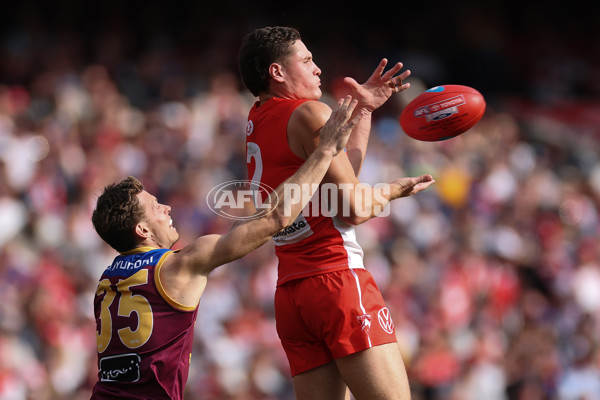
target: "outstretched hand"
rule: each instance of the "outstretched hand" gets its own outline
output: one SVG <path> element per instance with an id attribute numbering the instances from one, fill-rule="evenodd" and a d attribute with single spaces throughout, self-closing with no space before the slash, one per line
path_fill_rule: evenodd
<path id="1" fill-rule="evenodd" d="M 428 174 L 417 177 L 408 177 L 397 179 L 391 182 L 397 184 L 400 188 L 400 195 L 397 197 L 407 197 L 415 194 L 426 189 L 435 182 L 434 178 L 431 175 Z"/>
<path id="2" fill-rule="evenodd" d="M 343 149 L 347 142 L 353 129 L 358 123 L 364 114 L 360 111 L 351 121 L 350 118 L 358 102 L 356 99 L 352 99 L 352 96 L 348 95 L 346 97 L 339 99 L 330 116 L 320 131 L 320 146 L 327 147 L 331 147 L 334 151 L 335 156 Z"/>
<path id="3" fill-rule="evenodd" d="M 351 88 L 353 97 L 359 101 L 358 107 L 362 108 L 364 111 L 371 112 L 383 105 L 392 94 L 402 92 L 410 87 L 410 83 L 403 83 L 411 74 L 410 70 L 406 70 L 402 74 L 395 76 L 403 67 L 403 63 L 399 62 L 392 67 L 391 69 L 384 73 L 384 69 L 388 62 L 388 60 L 384 58 L 367 81 L 360 85 L 355 79 L 348 77 L 344 78 L 344 83 Z"/>

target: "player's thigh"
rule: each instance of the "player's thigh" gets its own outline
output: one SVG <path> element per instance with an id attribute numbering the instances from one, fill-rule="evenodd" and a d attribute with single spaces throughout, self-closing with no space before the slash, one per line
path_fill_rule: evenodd
<path id="1" fill-rule="evenodd" d="M 404 363 L 397 343 L 389 343 L 370 348 L 335 360 L 340 374 L 357 400 L 410 400 L 410 389 Z"/>
<path id="2" fill-rule="evenodd" d="M 296 400 L 349 400 L 349 393 L 334 361 L 326 364 L 294 376 L 293 383 Z"/>

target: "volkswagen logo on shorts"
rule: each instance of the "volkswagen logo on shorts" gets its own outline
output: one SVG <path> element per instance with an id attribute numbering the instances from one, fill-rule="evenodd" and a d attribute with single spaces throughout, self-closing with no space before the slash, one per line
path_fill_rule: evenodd
<path id="1" fill-rule="evenodd" d="M 240 220 L 246 220 L 259 218 L 271 212 L 278 205 L 279 198 L 276 192 L 269 186 L 261 183 L 248 180 L 233 180 L 218 185 L 212 188 L 207 195 L 207 203 L 209 208 L 216 214 L 226 218 Z M 253 208 L 257 211 L 251 214 Z"/>
<path id="2" fill-rule="evenodd" d="M 389 334 L 392 334 L 394 330 L 394 324 L 392 320 L 390 310 L 386 307 L 383 308 L 378 311 L 378 320 L 380 325 L 385 332 Z"/>

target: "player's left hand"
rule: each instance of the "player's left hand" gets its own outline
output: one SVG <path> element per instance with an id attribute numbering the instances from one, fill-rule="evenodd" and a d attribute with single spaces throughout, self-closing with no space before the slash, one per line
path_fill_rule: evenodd
<path id="1" fill-rule="evenodd" d="M 403 63 L 399 62 L 386 72 L 383 72 L 389 60 L 384 58 L 367 81 L 360 85 L 355 79 L 346 76 L 343 81 L 351 88 L 353 98 L 358 100 L 358 108 L 368 112 L 371 112 L 378 108 L 385 103 L 392 94 L 402 92 L 410 87 L 410 83 L 403 82 L 411 75 L 410 70 L 405 70 L 402 74 L 395 76 L 403 67 Z"/>
<path id="2" fill-rule="evenodd" d="M 435 179 L 431 175 L 428 174 L 417 177 L 407 177 L 396 179 L 390 183 L 397 184 L 400 190 L 400 195 L 397 197 L 407 197 L 413 195 L 422 191 L 426 189 L 434 183 L 435 183 Z"/>

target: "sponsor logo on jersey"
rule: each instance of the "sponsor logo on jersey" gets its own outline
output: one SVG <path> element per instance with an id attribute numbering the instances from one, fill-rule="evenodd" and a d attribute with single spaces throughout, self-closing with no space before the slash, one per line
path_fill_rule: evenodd
<path id="1" fill-rule="evenodd" d="M 140 363 L 141 359 L 139 355 L 135 353 L 126 354 L 104 357 L 100 359 L 99 365 L 100 379 L 105 382 L 137 382 L 140 378 Z"/>
<path id="2" fill-rule="evenodd" d="M 124 260 L 117 260 L 111 265 L 106 269 L 110 271 L 121 270 L 137 270 L 145 266 L 154 265 L 153 255 L 146 258 L 135 260 L 137 261 L 132 262 L 126 259 Z"/>
<path id="3" fill-rule="evenodd" d="M 391 334 L 394 332 L 394 323 L 393 323 L 389 309 L 386 307 L 383 308 L 378 311 L 378 319 L 379 323 L 382 328 L 386 333 Z"/>
<path id="4" fill-rule="evenodd" d="M 303 228 L 307 226 L 307 222 L 305 221 L 298 221 L 300 222 L 295 222 L 288 226 L 280 232 L 274 235 L 273 238 L 275 239 L 282 236 L 290 235 L 299 231 Z"/>
<path id="5" fill-rule="evenodd" d="M 300 214 L 293 223 L 289 225 L 280 232 L 279 232 L 272 237 L 276 246 L 295 243 L 300 241 L 312 235 L 313 232 L 304 216 Z"/>

